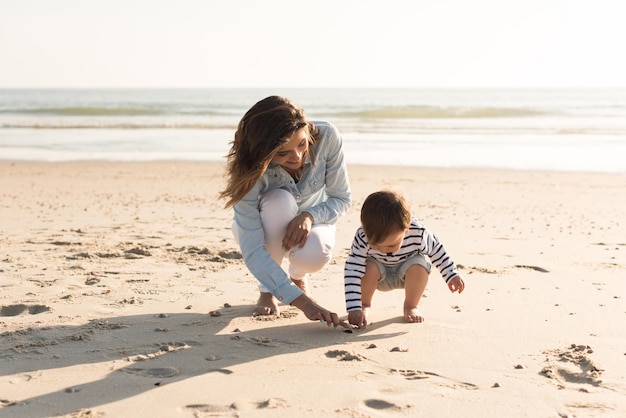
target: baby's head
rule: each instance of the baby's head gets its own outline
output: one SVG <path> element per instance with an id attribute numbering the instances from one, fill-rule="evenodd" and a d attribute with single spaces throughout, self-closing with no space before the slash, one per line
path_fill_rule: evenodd
<path id="1" fill-rule="evenodd" d="M 411 219 L 411 210 L 410 206 L 403 196 L 398 193 L 386 190 L 382 190 L 369 195 L 364 202 L 361 209 L 361 224 L 370 246 L 374 249 L 381 252 L 388 253 L 396 252 L 401 246 L 402 240 L 410 225 Z"/>

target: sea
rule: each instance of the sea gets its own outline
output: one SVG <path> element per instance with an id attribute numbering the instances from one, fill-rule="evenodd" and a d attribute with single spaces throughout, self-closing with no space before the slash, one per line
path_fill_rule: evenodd
<path id="1" fill-rule="evenodd" d="M 270 95 L 286 96 L 303 108 L 310 120 L 328 120 L 337 126 L 342 136 L 347 164 L 459 168 L 494 168 L 592 172 L 626 172 L 626 88 L 548 89 L 461 89 L 253 88 L 215 88 L 211 89 L 0 89 L 0 160 L 56 162 L 75 161 L 151 161 L 162 160 L 225 161 L 238 121 L 253 104 Z"/>

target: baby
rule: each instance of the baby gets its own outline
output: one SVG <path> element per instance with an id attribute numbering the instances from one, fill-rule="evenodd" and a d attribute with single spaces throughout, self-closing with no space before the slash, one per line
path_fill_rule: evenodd
<path id="1" fill-rule="evenodd" d="M 400 194 L 390 191 L 379 191 L 367 196 L 361 209 L 361 225 L 356 232 L 344 269 L 345 295 L 349 323 L 360 328 L 366 326 L 369 310 L 375 290 L 387 291 L 404 288 L 405 296 L 403 311 L 405 320 L 410 323 L 424 322 L 424 318 L 417 308 L 427 284 L 432 262 L 438 269 L 451 291 L 461 293 L 465 286 L 455 264 L 435 235 L 426 228 L 419 220 L 412 216 L 410 206 Z"/>

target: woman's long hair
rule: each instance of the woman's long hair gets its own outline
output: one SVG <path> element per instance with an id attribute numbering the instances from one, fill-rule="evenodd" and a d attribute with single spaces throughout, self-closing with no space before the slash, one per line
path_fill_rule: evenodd
<path id="1" fill-rule="evenodd" d="M 306 127 L 308 132 L 309 148 L 317 140 L 318 134 L 314 125 L 308 121 L 302 109 L 294 105 L 289 99 L 278 96 L 270 96 L 258 102 L 248 110 L 239 123 L 227 157 L 227 166 L 226 170 L 227 180 L 226 188 L 220 192 L 220 199 L 227 198 L 226 208 L 234 206 L 239 201 L 251 190 L 258 179 L 263 175 L 277 151 L 286 143 L 296 131 Z"/>

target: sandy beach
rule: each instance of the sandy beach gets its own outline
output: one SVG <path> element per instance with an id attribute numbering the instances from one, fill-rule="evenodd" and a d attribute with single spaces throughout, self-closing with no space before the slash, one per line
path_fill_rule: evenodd
<path id="1" fill-rule="evenodd" d="M 283 305 L 280 317 L 264 318 L 251 315 L 257 296 L 256 280 L 248 273 L 230 231 L 232 215 L 216 197 L 223 184 L 223 164 L 199 162 L 95 163 L 36 163 L 0 161 L 0 417 L 332 417 L 625 417 L 626 405 L 626 173 L 617 174 L 363 166 L 349 166 L 354 202 L 351 211 L 339 221 L 334 261 L 311 279 L 313 297 L 345 318 L 342 269 L 359 219 L 360 202 L 372 191 L 388 187 L 403 192 L 413 205 L 413 213 L 435 232 L 460 267 L 467 287 L 462 295 L 451 294 L 434 268 L 420 308 L 426 319 L 422 324 L 406 324 L 402 317 L 402 292 L 376 293 L 368 328 L 350 333 L 309 321 L 298 309 Z"/>

